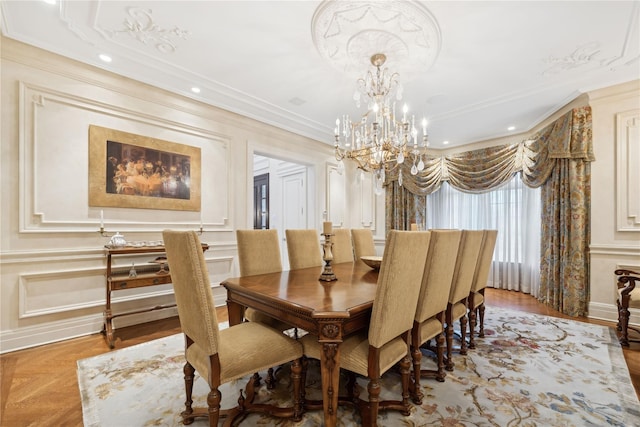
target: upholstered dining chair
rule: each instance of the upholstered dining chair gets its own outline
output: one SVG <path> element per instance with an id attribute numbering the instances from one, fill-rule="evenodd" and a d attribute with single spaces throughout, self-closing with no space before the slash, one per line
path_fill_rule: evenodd
<path id="1" fill-rule="evenodd" d="M 479 326 L 478 337 L 484 338 L 484 316 L 485 312 L 484 295 L 492 263 L 497 237 L 497 230 L 484 230 L 482 245 L 472 284 L 471 291 L 468 298 L 469 348 L 475 348 L 475 332 L 476 322 L 479 317 Z"/>
<path id="2" fill-rule="evenodd" d="M 411 350 L 413 366 L 412 398 L 416 404 L 421 404 L 423 396 L 420 385 L 420 378 L 434 378 L 438 381 L 443 382 L 446 376 L 444 360 L 445 339 L 444 332 L 445 317 L 462 233 L 460 230 L 433 230 L 431 235 L 415 317 L 411 334 Z M 421 346 L 435 338 L 436 342 L 436 370 L 421 369 L 422 352 Z"/>
<path id="3" fill-rule="evenodd" d="M 618 321 L 617 328 L 620 333 L 619 343 L 623 346 L 629 346 L 629 341 L 638 341 L 638 340 L 629 338 L 628 330 L 630 329 L 640 334 L 640 328 L 629 326 L 630 308 L 640 309 L 640 272 L 624 269 L 618 269 L 613 272 L 617 276 L 617 293 Z"/>
<path id="4" fill-rule="evenodd" d="M 378 410 L 399 410 L 404 416 L 410 413 L 409 391 L 410 375 L 409 336 L 415 314 L 430 237 L 430 232 L 413 232 L 393 230 L 389 232 L 379 273 L 376 291 L 368 331 L 363 331 L 346 337 L 339 347 L 341 368 L 348 372 L 347 396 L 338 398 L 341 404 L 353 404 L 360 410 L 363 425 L 377 426 Z M 400 362 L 402 390 L 401 400 L 388 400 L 380 401 L 380 380 L 382 375 L 398 363 Z M 320 359 L 323 348 L 317 336 L 306 335 L 300 339 L 304 348 L 305 357 Z M 362 400 L 356 388 L 356 374 L 368 377 L 368 401 Z M 307 370 L 303 370 L 303 379 Z"/>
<path id="5" fill-rule="evenodd" d="M 452 359 L 453 347 L 454 321 L 460 320 L 460 338 L 461 344 L 459 350 L 459 354 L 466 355 L 467 351 L 466 335 L 467 319 L 467 303 L 475 272 L 484 233 L 484 230 L 462 230 L 461 239 L 458 254 L 456 260 L 456 264 L 445 317 L 445 331 L 447 348 L 445 362 L 445 369 L 451 372 L 454 368 L 454 363 Z"/>
<path id="6" fill-rule="evenodd" d="M 376 251 L 372 231 L 369 229 L 351 229 L 351 233 L 352 237 L 354 252 L 355 259 L 358 260 L 363 256 L 376 256 Z"/>
<path id="7" fill-rule="evenodd" d="M 280 252 L 280 244 L 277 230 L 273 229 L 257 230 L 242 230 L 238 229 L 236 233 L 238 248 L 238 257 L 240 273 L 241 276 L 248 276 L 260 274 L 274 273 L 282 271 L 282 264 Z M 283 331 L 294 327 L 260 312 L 248 307 L 245 311 L 245 319 L 252 321 L 257 321 Z"/>
<path id="8" fill-rule="evenodd" d="M 336 263 L 353 262 L 354 260 L 354 256 L 351 232 L 349 229 L 333 229 L 332 243 L 333 241 L 332 252 L 333 258 L 332 263 L 338 264 Z"/>
<path id="9" fill-rule="evenodd" d="M 290 270 L 299 269 L 311 267 L 322 266 L 323 262 L 320 250 L 320 234 L 317 230 L 311 229 L 287 229 L 285 231 Z"/>
<path id="10" fill-rule="evenodd" d="M 300 420 L 302 416 L 301 387 L 301 367 L 302 347 L 300 343 L 273 329 L 256 322 L 245 322 L 220 331 L 209 276 L 199 239 L 195 231 L 180 231 L 164 230 L 163 235 L 168 263 L 170 268 L 180 323 L 185 337 L 185 359 L 184 374 L 186 395 L 185 410 L 182 414 L 183 424 L 191 424 L 196 417 L 208 417 L 210 427 L 217 427 L 220 416 L 227 416 L 226 425 L 231 425 L 235 419 L 251 412 L 261 412 L 277 417 Z M 254 380 L 250 378 L 245 389 L 246 397 L 241 390 L 237 407 L 221 410 L 221 398 L 220 385 L 271 367 L 291 362 L 292 394 L 293 405 L 289 407 L 278 407 L 268 404 L 253 403 L 256 394 Z M 196 371 L 207 381 L 210 388 L 207 398 L 207 408 L 194 408 L 192 398 L 194 375 Z"/>

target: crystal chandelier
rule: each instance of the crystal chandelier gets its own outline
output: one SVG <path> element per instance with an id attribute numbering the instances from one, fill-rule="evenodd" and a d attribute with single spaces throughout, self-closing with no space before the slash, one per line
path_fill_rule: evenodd
<path id="1" fill-rule="evenodd" d="M 386 59 L 385 54 L 379 53 L 371 56 L 371 63 L 376 69 L 369 70 L 364 78 L 357 79 L 358 87 L 354 95 L 356 106 L 360 107 L 362 96 L 367 103 L 367 110 L 358 121 L 354 121 L 346 114 L 336 120 L 335 135 L 335 155 L 338 162 L 338 170 L 341 174 L 344 168 L 343 160 L 347 158 L 356 162 L 358 168 L 365 172 L 372 172 L 374 176 L 376 193 L 380 195 L 385 178 L 385 173 L 393 170 L 407 161 L 412 163 L 410 174 L 415 175 L 424 169 L 428 140 L 426 119 L 422 120 L 422 138 L 420 142 L 415 124 L 415 116 L 408 117 L 408 107 L 404 104 L 401 117 L 396 115 L 396 102 L 402 99 L 402 87 L 398 80 L 398 73 L 390 73 L 386 68 L 382 69 Z M 402 167 L 398 174 L 399 185 L 403 185 Z"/>

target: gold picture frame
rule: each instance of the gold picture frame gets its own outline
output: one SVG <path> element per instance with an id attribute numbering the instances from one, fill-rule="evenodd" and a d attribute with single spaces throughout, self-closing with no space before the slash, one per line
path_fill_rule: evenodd
<path id="1" fill-rule="evenodd" d="M 200 211 L 201 199 L 201 152 L 200 148 L 157 139 L 106 128 L 90 124 L 89 129 L 89 206 L 194 211 Z"/>

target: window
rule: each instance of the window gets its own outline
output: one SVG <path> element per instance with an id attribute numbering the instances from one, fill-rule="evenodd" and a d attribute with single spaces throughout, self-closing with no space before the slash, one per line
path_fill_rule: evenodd
<path id="1" fill-rule="evenodd" d="M 488 286 L 521 291 L 537 295 L 539 285 L 540 239 L 541 228 L 540 223 L 540 188 L 534 189 L 525 186 L 520 178 L 516 177 L 502 187 L 488 192 L 477 194 L 466 193 L 455 189 L 445 182 L 439 190 L 427 196 L 426 211 L 426 228 L 487 229 L 498 229 L 498 236 Z"/>

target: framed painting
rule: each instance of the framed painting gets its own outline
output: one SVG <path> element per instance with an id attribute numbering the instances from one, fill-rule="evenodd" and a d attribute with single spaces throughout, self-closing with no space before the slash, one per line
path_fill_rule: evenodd
<path id="1" fill-rule="evenodd" d="M 192 211 L 199 211 L 201 200 L 201 152 L 199 148 L 101 127 L 90 124 L 89 131 L 89 205 L 94 206 Z"/>

